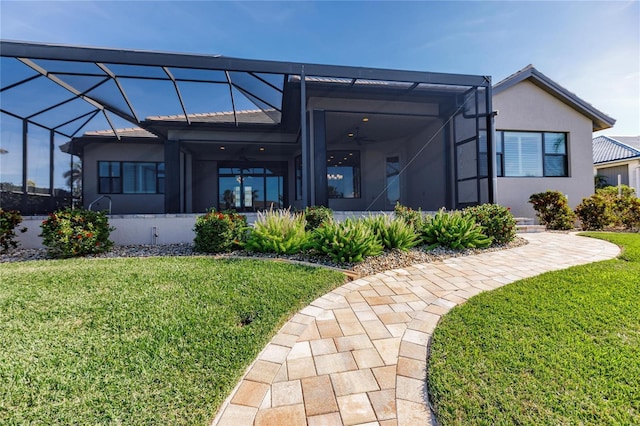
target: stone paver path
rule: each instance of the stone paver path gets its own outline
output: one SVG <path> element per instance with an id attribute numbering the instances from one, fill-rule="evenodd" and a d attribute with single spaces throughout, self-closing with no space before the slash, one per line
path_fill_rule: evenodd
<path id="1" fill-rule="evenodd" d="M 259 355 L 222 407 L 212 424 L 216 426 L 239 425 L 309 425 L 364 425 L 395 426 L 433 423 L 425 390 L 427 346 L 432 333 L 442 315 L 458 304 L 481 292 L 494 289 L 517 280 L 545 272 L 612 258 L 619 253 L 618 247 L 607 242 L 569 234 L 542 233 L 521 235 L 530 242 L 523 247 L 413 266 L 386 272 L 353 281 L 319 298 L 295 315 L 278 333 Z"/>

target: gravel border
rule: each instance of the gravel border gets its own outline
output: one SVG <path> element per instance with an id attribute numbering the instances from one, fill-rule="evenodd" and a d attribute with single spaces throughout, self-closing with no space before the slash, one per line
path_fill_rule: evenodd
<path id="1" fill-rule="evenodd" d="M 244 251 L 236 251 L 226 254 L 214 255 L 218 258 L 249 257 L 256 258 L 285 259 L 331 267 L 349 271 L 351 275 L 366 276 L 393 269 L 403 268 L 415 264 L 432 262 L 454 257 L 458 257 L 513 248 L 529 244 L 524 238 L 517 236 L 512 242 L 504 245 L 499 245 L 484 249 L 470 249 L 459 251 L 439 247 L 427 251 L 422 247 L 417 247 L 405 252 L 398 250 L 387 251 L 381 255 L 366 258 L 363 262 L 348 264 L 337 264 L 332 262 L 327 258 L 315 256 L 310 253 L 305 253 L 287 256 L 283 255 L 255 253 L 251 253 Z M 193 244 L 183 244 L 155 245 L 136 245 L 114 246 L 111 251 L 102 254 L 86 256 L 88 258 L 116 258 L 139 257 L 174 256 L 208 256 L 207 254 L 194 251 Z M 46 249 L 15 249 L 0 255 L 0 263 L 32 261 L 49 259 Z"/>

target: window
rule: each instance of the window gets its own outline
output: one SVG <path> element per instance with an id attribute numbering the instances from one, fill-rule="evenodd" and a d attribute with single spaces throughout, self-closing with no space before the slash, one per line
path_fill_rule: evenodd
<path id="1" fill-rule="evenodd" d="M 158 162 L 130 162 L 108 161 L 98 161 L 99 181 L 99 193 L 104 194 L 164 194 L 164 182 L 165 178 L 164 163 Z"/>
<path id="2" fill-rule="evenodd" d="M 387 204 L 394 207 L 400 200 L 400 181 L 399 177 L 400 173 L 400 161 L 398 156 L 386 157 L 386 188 Z"/>
<path id="3" fill-rule="evenodd" d="M 568 177 L 568 168 L 566 144 L 566 133 L 505 131 L 496 131 L 496 154 L 497 176 L 518 177 Z"/>
<path id="4" fill-rule="evenodd" d="M 331 199 L 346 198 L 360 198 L 360 153 L 357 151 L 327 151 L 327 158 L 328 197 Z"/>
<path id="5" fill-rule="evenodd" d="M 121 193 L 122 189 L 121 183 L 120 162 L 98 162 L 99 174 L 99 193 L 104 194 Z"/>

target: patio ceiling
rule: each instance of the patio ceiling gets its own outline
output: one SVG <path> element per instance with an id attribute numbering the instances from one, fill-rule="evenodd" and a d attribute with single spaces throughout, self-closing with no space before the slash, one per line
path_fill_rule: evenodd
<path id="1" fill-rule="evenodd" d="M 490 87 L 490 79 L 482 76 L 449 74 L 238 59 L 215 55 L 201 55 L 65 46 L 0 40 L 1 69 L 0 104 L 1 112 L 69 138 L 77 137 L 88 131 L 109 129 L 120 139 L 119 129 L 136 126 L 161 136 L 158 125 L 176 122 L 182 126 L 201 125 L 236 127 L 249 126 L 280 127 L 287 116 L 299 117 L 299 112 L 285 111 L 289 105 L 287 93 L 291 85 L 299 87 L 303 77 L 310 84 L 355 89 L 383 89 L 404 92 L 435 91 L 460 94 L 471 87 Z M 299 109 L 299 103 L 291 102 L 289 108 Z"/>

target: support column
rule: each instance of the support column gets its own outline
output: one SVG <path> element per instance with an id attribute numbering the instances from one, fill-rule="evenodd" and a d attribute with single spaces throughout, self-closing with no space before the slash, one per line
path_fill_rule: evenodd
<path id="1" fill-rule="evenodd" d="M 309 137 L 308 120 L 306 96 L 306 87 L 304 66 L 302 66 L 300 77 L 301 79 L 301 85 L 300 89 L 301 95 L 300 104 L 301 122 L 301 143 L 302 177 L 302 198 L 303 206 L 311 206 L 310 175 L 310 162 Z"/>
<path id="2" fill-rule="evenodd" d="M 314 145 L 313 149 L 314 153 L 314 173 L 315 205 L 328 207 L 328 193 L 327 170 L 326 130 L 326 124 L 325 111 L 319 110 L 313 110 L 313 125 Z"/>
<path id="3" fill-rule="evenodd" d="M 492 85 L 488 83 L 485 94 L 486 96 L 487 131 L 487 145 L 488 165 L 489 189 L 489 203 L 496 203 L 497 193 L 497 172 L 495 138 L 495 115 L 493 111 L 492 100 Z"/>
<path id="4" fill-rule="evenodd" d="M 21 211 L 24 212 L 28 211 L 28 186 L 27 182 L 28 178 L 28 169 L 27 171 L 28 163 L 28 124 L 27 120 L 23 120 L 22 133 L 22 140 L 23 144 L 22 149 L 22 183 L 21 206 Z"/>
<path id="5" fill-rule="evenodd" d="M 50 190 L 50 194 L 52 197 L 55 196 L 54 181 L 54 171 L 55 163 L 54 159 L 55 137 L 54 130 L 50 130 L 49 159 L 49 174 Z M 73 183 L 73 171 L 70 178 Z"/>
<path id="6" fill-rule="evenodd" d="M 176 140 L 166 140 L 164 146 L 165 180 L 165 213 L 180 213 L 180 142 Z"/>

